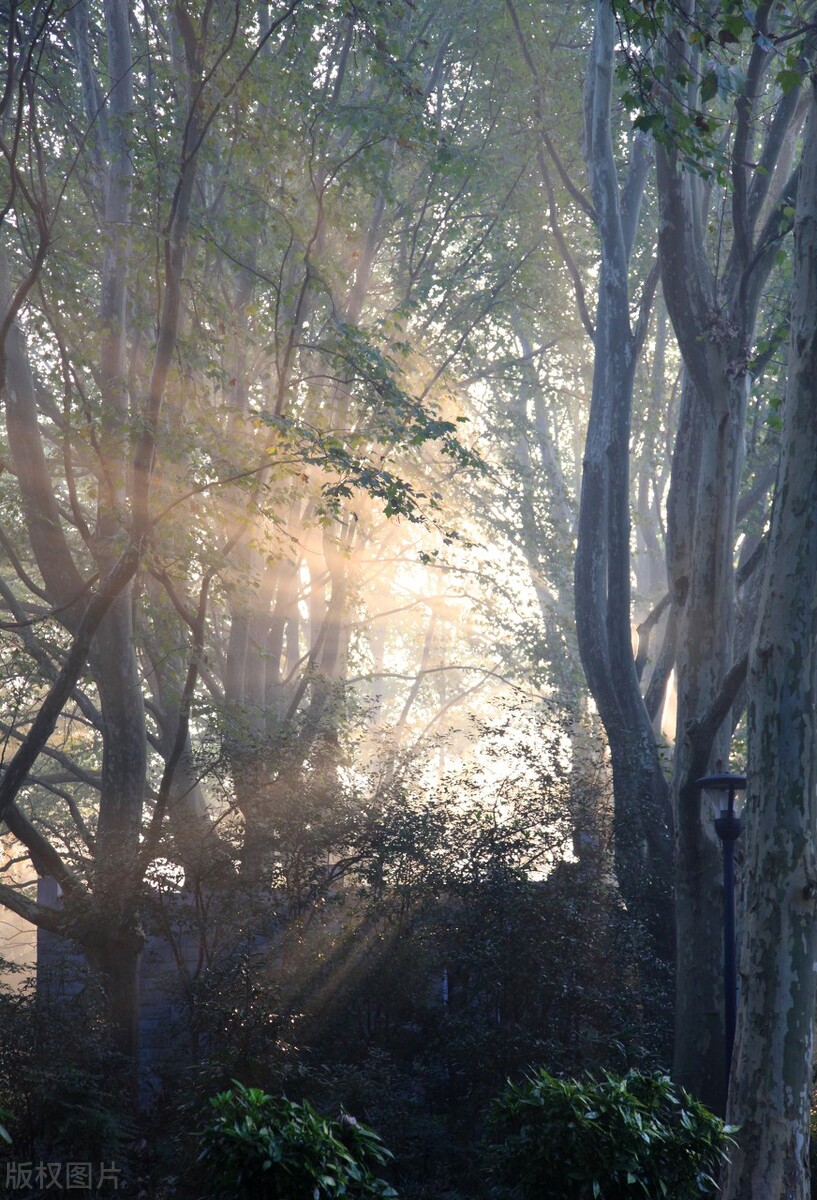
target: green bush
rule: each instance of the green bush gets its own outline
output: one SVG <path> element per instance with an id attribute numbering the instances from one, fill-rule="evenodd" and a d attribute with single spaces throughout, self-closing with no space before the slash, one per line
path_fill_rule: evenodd
<path id="1" fill-rule="evenodd" d="M 383 1166 L 391 1156 L 373 1130 L 345 1115 L 336 1121 L 322 1117 L 308 1102 L 298 1103 L 235 1083 L 232 1089 L 219 1094 L 210 1101 L 215 1115 L 202 1133 L 203 1148 L 200 1160 L 209 1168 L 209 1182 L 232 1200 L 247 1196 L 257 1200 L 333 1200 L 342 1196 L 352 1200 L 388 1200 L 397 1194 L 372 1168 Z"/>
<path id="2" fill-rule="evenodd" d="M 663 1075 L 631 1071 L 621 1078 L 606 1074 L 581 1081 L 557 1079 L 541 1069 L 520 1085 L 511 1085 L 493 1106 L 492 1128 L 496 1144 L 492 1148 L 492 1170 L 496 1196 L 518 1200 L 692 1200 L 713 1196 L 717 1193 L 716 1175 L 735 1131 Z"/>
<path id="3" fill-rule="evenodd" d="M 18 989 L 0 987 L 0 1027 L 5 1035 L 0 1041 L 0 1179 L 6 1173 L 2 1161 L 8 1153 L 3 1128 L 12 1140 L 14 1160 L 105 1162 L 115 1161 L 125 1175 L 131 1173 L 130 1151 L 138 1137 L 137 1124 L 130 1109 L 127 1089 L 129 1063 L 111 1046 L 103 1020 L 104 1000 L 90 973 L 77 976 L 82 988 L 76 995 L 37 994 L 33 979 Z"/>

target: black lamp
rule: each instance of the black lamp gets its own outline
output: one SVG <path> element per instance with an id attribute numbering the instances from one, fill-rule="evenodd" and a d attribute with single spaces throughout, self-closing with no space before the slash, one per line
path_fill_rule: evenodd
<path id="1" fill-rule="evenodd" d="M 735 844 L 743 829 L 743 822 L 736 808 L 736 793 L 746 790 L 746 776 L 734 774 L 713 774 L 696 780 L 697 786 L 704 790 L 723 793 L 728 797 L 728 807 L 722 810 L 714 823 L 716 832 L 721 842 L 723 861 L 723 921 L 724 967 L 725 1063 L 727 1086 L 730 1072 L 736 1025 L 737 976 L 736 959 L 734 850 Z"/>

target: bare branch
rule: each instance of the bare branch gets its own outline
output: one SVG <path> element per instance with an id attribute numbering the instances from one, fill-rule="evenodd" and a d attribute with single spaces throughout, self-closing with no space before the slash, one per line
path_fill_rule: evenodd
<path id="1" fill-rule="evenodd" d="M 111 604 L 134 576 L 139 562 L 139 549 L 131 544 L 122 554 L 88 605 L 64 664 L 0 782 L 0 819 L 8 820 L 12 806 L 34 763 L 54 730 L 56 723 L 84 668 L 94 636 Z"/>
<path id="2" fill-rule="evenodd" d="M 64 916 L 60 910 L 41 905 L 27 897 L 10 885 L 0 883 L 0 904 L 35 926 L 57 934 L 64 934 Z"/>

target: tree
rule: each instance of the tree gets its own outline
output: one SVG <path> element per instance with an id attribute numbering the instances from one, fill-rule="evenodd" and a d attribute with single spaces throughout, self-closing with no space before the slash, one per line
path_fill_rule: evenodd
<path id="1" fill-rule="evenodd" d="M 452 366 L 521 266 L 500 263 L 487 299 L 464 302 L 450 319 L 438 290 L 485 268 L 477 255 L 498 224 L 498 200 L 477 170 L 485 129 L 457 162 L 443 142 L 470 95 L 449 45 L 457 8 L 425 12 L 400 1 L 367 9 L 292 3 L 259 15 L 253 8 L 73 4 L 12 13 L 4 31 L 15 78 L 5 94 L 7 447 L 3 502 L 22 519 L 3 533 L 6 645 L 17 676 L 34 684 L 5 697 L 4 734 L 22 747 L 0 782 L 1 811 L 37 867 L 63 887 L 62 910 L 49 909 L 7 886 L 0 898 L 27 920 L 74 937 L 106 975 L 119 1047 L 133 1059 L 141 903 L 150 862 L 168 856 L 194 878 L 233 868 L 233 852 L 214 817 L 243 831 L 240 870 L 269 884 L 281 817 L 302 797 L 304 825 L 339 797 L 350 666 L 381 681 L 388 673 L 383 642 L 360 631 L 396 608 L 377 597 L 378 555 L 417 561 L 416 532 L 426 521 L 440 545 L 449 534 L 436 508 L 441 478 L 450 487 L 479 461 L 461 440 Z M 430 648 L 418 677 L 411 669 L 417 632 L 409 617 L 391 631 L 405 679 L 390 695 L 402 731 L 426 681 L 447 669 L 432 642 L 447 596 L 442 587 L 428 589 L 430 622 L 418 635 Z M 423 714 L 427 725 L 497 672 L 479 662 L 481 647 L 460 666 L 469 682 Z M 207 806 L 201 778 L 208 765 L 221 770 L 229 785 Z M 475 208 L 450 211 L 457 186 Z"/>
<path id="2" fill-rule="evenodd" d="M 178 332 L 182 280 L 201 127 L 195 91 L 201 86 L 200 46 L 190 23 L 184 27 L 179 79 L 190 99 L 173 200 L 166 222 L 162 302 L 146 394 L 132 460 L 132 488 L 126 501 L 127 430 L 129 385 L 125 354 L 130 246 L 128 235 L 133 187 L 134 64 L 127 4 L 114 2 L 105 11 L 105 88 L 94 71 L 84 5 L 73 11 L 70 26 L 44 5 L 28 16 L 12 11 L 7 28 L 8 59 L 13 65 L 6 91 L 7 125 L 15 132 L 5 143 L 7 212 L 14 211 L 19 239 L 15 248 L 25 271 L 26 231 L 33 221 L 40 230 L 39 250 L 23 280 L 40 286 L 47 245 L 56 237 L 59 206 L 45 165 L 48 157 L 70 170 L 73 146 L 58 153 L 40 105 L 49 82 L 42 68 L 41 53 L 55 31 L 73 33 L 86 110 L 90 115 L 89 146 L 95 169 L 90 185 L 90 207 L 98 213 L 97 380 L 100 420 L 93 436 L 97 457 L 92 469 L 97 510 L 91 526 L 81 512 L 74 473 L 75 451 L 62 429 L 69 514 L 65 519 L 38 420 L 38 397 L 24 332 L 14 323 L 20 310 L 21 288 L 12 289 L 10 267 L 4 267 L 5 412 L 9 454 L 20 489 L 31 551 L 43 581 L 33 591 L 53 609 L 73 640 L 61 670 L 41 647 L 48 669 L 57 679 L 3 779 L 3 818 L 28 849 L 36 867 L 61 883 L 74 933 L 106 977 L 117 1044 L 126 1056 L 135 1053 L 137 967 L 142 938 L 135 920 L 134 888 L 139 886 L 139 836 L 147 767 L 145 717 L 133 636 L 131 584 L 151 530 L 150 486 L 167 383 Z M 84 669 L 87 657 L 95 685 L 103 747 L 92 901 L 84 882 L 15 804 L 18 791 Z M 63 919 L 7 892 L 6 901 L 38 924 L 62 927 Z M 54 331 L 58 355 L 62 351 L 66 389 L 72 390 L 70 357 L 60 336 L 60 322 Z M 95 573 L 107 581 L 87 607 L 83 603 Z M 21 154 L 19 136 L 27 119 L 29 156 Z M 7 601 L 23 620 L 25 608 L 7 593 Z"/>
<path id="3" fill-rule="evenodd" d="M 675 1071 L 680 1082 L 723 1112 L 726 1084 L 722 1064 L 720 866 L 710 813 L 705 813 L 696 780 L 726 761 L 731 735 L 742 714 L 747 632 L 752 625 L 763 546 L 757 537 L 757 510 L 773 479 L 761 454 L 751 464 L 750 485 L 739 495 L 745 472 L 746 417 L 751 408 L 755 429 L 767 403 L 761 388 L 751 397 L 752 373 L 760 374 L 770 359 L 755 333 L 765 289 L 789 226 L 798 168 L 793 166 L 803 110 L 797 91 L 809 50 L 785 5 L 765 4 L 749 17 L 726 5 L 714 12 L 671 3 L 659 8 L 622 9 L 623 49 L 634 83 L 624 101 L 640 110 L 634 123 L 655 135 L 660 216 L 659 247 L 664 295 L 685 366 L 667 506 L 668 615 L 659 680 L 675 660 L 678 706 L 673 773 L 677 966 Z M 739 569 L 735 569 L 736 540 L 748 516 Z"/>
<path id="4" fill-rule="evenodd" d="M 316 25 L 336 15 L 339 55 L 320 79 L 325 91 L 340 74 L 354 37 L 369 48 L 384 30 L 341 13 L 322 16 L 297 0 L 261 17 L 242 7 L 191 14 L 181 5 L 137 12 L 124 2 L 10 11 L 4 34 L 12 68 L 4 95 L 3 381 L 5 388 L 7 458 L 15 483 L 5 488 L 11 506 L 19 489 L 22 522 L 2 538 L 8 569 L 2 598 L 39 680 L 21 711 L 7 710 L 6 735 L 21 743 L 0 784 L 0 811 L 40 872 L 51 875 L 63 888 L 61 911 L 3 886 L 2 901 L 35 924 L 72 935 L 107 980 L 112 1024 L 120 1050 L 133 1061 L 136 1048 L 137 964 L 143 938 L 138 911 L 146 870 L 158 852 L 166 816 L 174 827 L 183 861 L 195 864 L 207 828 L 189 736 L 209 627 L 218 621 L 212 593 L 229 594 L 228 566 L 271 545 L 245 546 L 264 502 L 275 487 L 285 509 L 309 482 L 314 522 L 338 516 L 338 502 L 364 484 L 387 505 L 415 516 L 413 487 L 381 464 L 395 445 L 431 434 L 427 410 L 395 385 L 392 365 L 353 324 L 358 313 L 338 321 L 330 288 L 321 280 L 323 320 L 316 345 L 303 345 L 309 294 L 318 270 L 308 253 L 322 239 L 321 215 L 347 159 L 360 159 L 383 139 L 365 127 L 349 148 L 352 124 L 332 141 L 336 163 L 308 162 L 312 208 L 304 259 L 297 262 L 298 223 L 268 177 L 277 216 L 256 240 L 258 204 L 269 197 L 249 187 L 240 137 L 286 141 L 288 122 L 315 118 Z M 255 346 L 246 281 L 264 272 L 262 249 L 278 253 L 272 404 L 250 412 L 248 400 L 259 386 L 237 363 Z M 288 703 L 318 708 L 329 656 L 338 659 L 344 547 L 335 535 L 325 555 L 331 566 L 332 594 L 320 663 L 314 639 L 306 672 Z M 310 366 L 335 389 L 342 427 L 358 404 L 376 394 L 380 419 L 341 441 L 297 404 Z M 388 76 L 395 130 L 415 118 L 410 80 Z M 292 621 L 296 596 L 269 612 L 262 650 Z M 233 224 L 224 216 L 230 186 L 251 196 L 249 220 Z M 268 606 L 293 583 L 276 561 L 264 580 Z M 17 803 L 27 783 L 67 813 Z M 30 774 L 40 751 L 66 774 Z M 229 637 L 234 644 L 242 627 L 240 606 L 233 599 Z M 281 119 L 265 127 L 276 84 Z M 359 447 L 379 442 L 378 468 Z M 436 422 L 445 449 L 454 423 Z M 271 63 L 277 55 L 295 65 L 282 74 Z M 300 653 L 296 636 L 288 668 L 295 674 Z"/>
<path id="5" fill-rule="evenodd" d="M 619 186 L 613 143 L 611 116 L 616 31 L 613 8 L 605 2 L 597 4 L 594 37 L 589 59 L 586 92 L 586 152 L 601 249 L 598 308 L 595 323 L 593 391 L 583 469 L 576 558 L 575 595 L 578 640 L 586 676 L 609 739 L 614 779 L 617 872 L 622 892 L 643 916 L 661 958 L 672 960 L 672 921 L 667 886 L 670 868 L 670 827 L 666 785 L 651 720 L 642 698 L 632 650 L 630 555 L 630 438 L 635 368 L 645 337 L 657 274 L 654 269 L 644 285 L 636 329 L 630 323 L 629 265 L 636 239 L 642 197 L 650 162 L 649 140 L 637 132 L 632 139 L 627 175 Z"/>
<path id="6" fill-rule="evenodd" d="M 786 15 L 780 5 L 766 4 L 757 9 L 751 45 L 740 60 L 743 72 L 733 76 L 705 56 L 706 38 L 714 39 L 720 30 L 693 6 L 686 7 L 664 36 L 662 58 L 668 80 L 667 115 L 671 131 L 658 147 L 657 172 L 661 217 L 659 246 L 664 292 L 686 369 L 674 455 L 668 510 L 668 578 L 672 607 L 670 619 L 677 632 L 678 711 L 673 786 L 676 833 L 675 878 L 678 940 L 675 1071 L 680 1082 L 723 1112 L 725 1091 L 720 1052 L 723 1037 L 720 972 L 722 923 L 718 895 L 720 863 L 710 815 L 704 811 L 696 780 L 725 762 L 736 717 L 731 711 L 745 673 L 744 647 L 736 643 L 736 580 L 734 562 L 739 493 L 744 466 L 744 433 L 751 380 L 752 349 L 763 287 L 775 261 L 796 182 L 796 173 L 786 174 L 785 151 L 799 118 L 796 87 L 776 94 L 770 116 L 760 117 L 775 56 L 768 49 Z M 683 131 L 721 124 L 718 89 L 732 109 L 735 125 L 726 169 L 732 235 L 706 236 L 714 190 L 705 170 L 684 164 Z M 720 18 L 736 54 L 746 28 L 733 32 L 725 9 Z M 733 82 L 711 87 L 713 76 Z"/>
<path id="7" fill-rule="evenodd" d="M 729 1095 L 728 1119 L 740 1125 L 737 1150 L 732 1153 L 723 1188 L 724 1200 L 751 1200 L 774 1196 L 803 1200 L 809 1195 L 809 1143 L 815 991 L 817 864 L 815 845 L 817 778 L 817 627 L 814 620 L 817 595 L 817 485 L 814 468 L 817 452 L 817 283 L 814 266 L 817 249 L 817 96 L 811 79 L 808 123 L 796 200 L 790 343 L 780 462 L 759 611 L 750 653 L 747 724 L 748 768 L 744 923 L 740 965 L 741 983 L 736 1044 Z"/>

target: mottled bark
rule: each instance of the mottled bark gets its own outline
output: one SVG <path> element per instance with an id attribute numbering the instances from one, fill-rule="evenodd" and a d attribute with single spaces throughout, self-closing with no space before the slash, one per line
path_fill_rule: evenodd
<path id="1" fill-rule="evenodd" d="M 684 600 L 678 604 L 679 633 L 677 662 L 678 708 L 674 771 L 676 827 L 676 911 L 678 948 L 675 1071 L 678 1081 L 698 1094 L 708 1104 L 723 1112 L 726 1082 L 722 1064 L 722 927 L 720 889 L 720 854 L 711 812 L 694 781 L 727 761 L 732 724 L 726 720 L 713 740 L 703 738 L 697 723 L 717 695 L 733 657 L 736 610 L 733 562 L 737 492 L 741 471 L 747 380 L 742 378 L 723 388 L 719 421 L 694 387 L 690 387 L 678 434 L 677 466 L 683 457 L 687 469 L 674 476 L 673 485 L 685 495 L 694 515 L 691 523 L 689 509 L 681 516 L 676 505 L 671 506 L 669 570 L 672 595 Z M 692 443 L 694 465 L 684 442 Z"/>
<path id="2" fill-rule="evenodd" d="M 797 109 L 790 97 L 781 98 L 771 120 L 761 126 L 758 115 L 770 58 L 760 37 L 749 52 L 742 92 L 737 98 L 730 173 L 733 238 L 727 254 L 709 262 L 707 228 L 708 188 L 701 176 L 685 167 L 673 145 L 661 147 L 657 156 L 660 214 L 659 246 L 664 294 L 684 362 L 686 380 L 677 437 L 668 513 L 668 581 L 679 631 L 677 673 L 678 711 L 673 791 L 676 831 L 676 909 L 678 940 L 675 1073 L 680 1082 L 722 1112 L 726 1101 L 726 1082 L 721 1061 L 723 1004 L 716 966 L 722 959 L 720 860 L 710 812 L 694 786 L 697 777 L 726 766 L 732 723 L 728 706 L 716 727 L 708 718 L 735 662 L 736 590 L 734 565 L 737 503 L 743 466 L 744 425 L 751 380 L 748 369 L 761 290 L 772 264 L 769 213 L 774 212 L 776 247 L 787 188 L 770 198 L 770 181 Z M 697 48 L 685 40 L 699 15 L 694 0 L 683 0 L 686 25 L 679 23 L 665 39 L 662 53 L 669 78 L 696 62 Z M 767 1 L 757 9 L 757 29 L 765 35 L 771 33 L 776 5 Z M 764 164 L 762 172 L 751 170 L 755 157 Z"/>
<path id="3" fill-rule="evenodd" d="M 817 954 L 817 768 L 817 472 L 817 106 L 812 85 L 812 103 L 796 211 L 789 373 L 784 411 L 781 460 L 758 620 L 752 645 L 747 708 L 748 776 L 745 846 L 745 900 L 738 1023 L 728 1116 L 742 1127 L 723 1186 L 723 1200 L 805 1200 L 809 1195 L 809 1126 Z"/>

